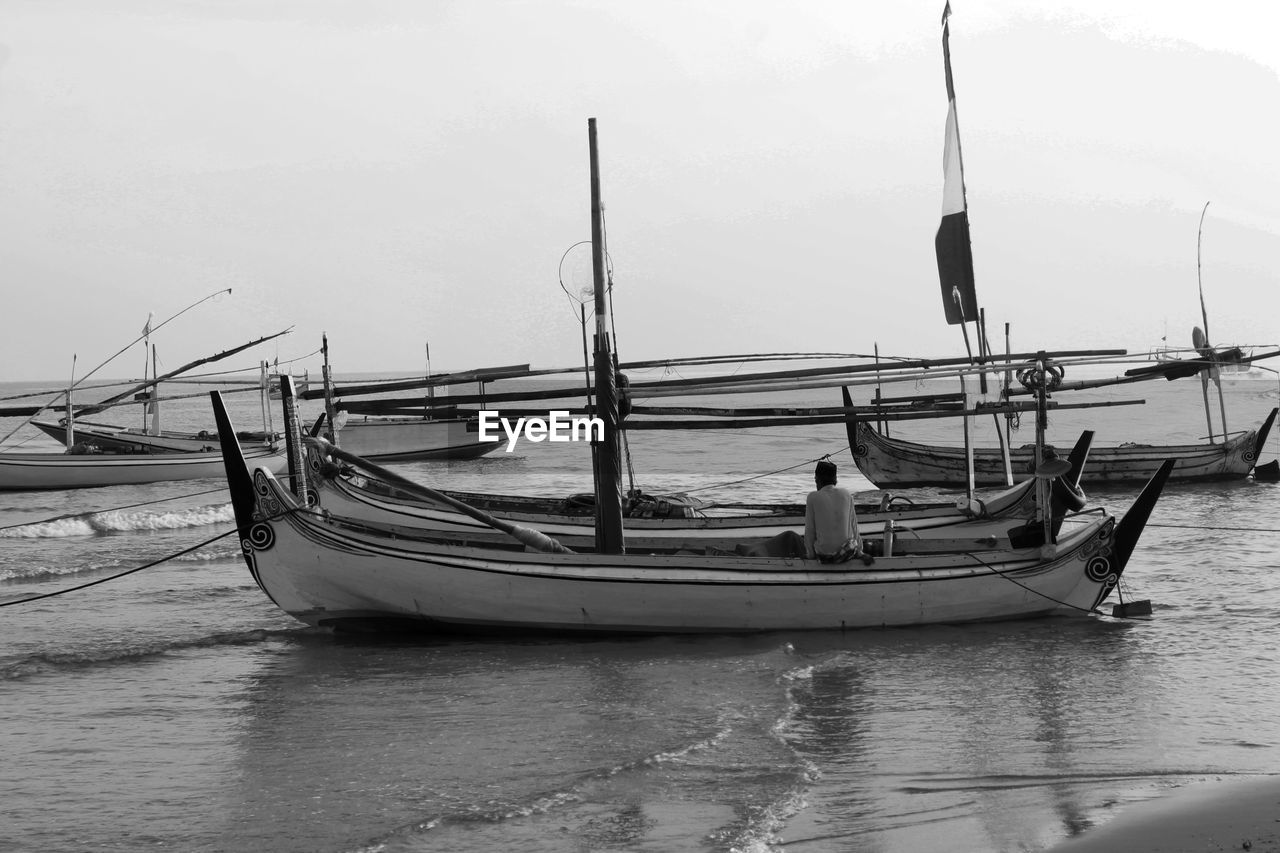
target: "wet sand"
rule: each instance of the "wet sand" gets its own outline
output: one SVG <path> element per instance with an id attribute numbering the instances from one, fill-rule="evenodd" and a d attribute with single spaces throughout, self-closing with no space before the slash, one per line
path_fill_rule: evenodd
<path id="1" fill-rule="evenodd" d="M 1124 810 L 1117 817 L 1078 838 L 1069 840 L 1051 848 L 1052 853 L 1100 853 L 1123 850 L 1132 853 L 1206 853 L 1210 851 L 1248 851 L 1252 853 L 1280 853 L 1280 775 L 1240 780 L 1200 783 L 1173 790 L 1169 794 Z"/>

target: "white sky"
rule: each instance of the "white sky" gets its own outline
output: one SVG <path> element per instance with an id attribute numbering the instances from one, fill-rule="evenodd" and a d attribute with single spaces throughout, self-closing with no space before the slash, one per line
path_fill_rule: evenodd
<path id="1" fill-rule="evenodd" d="M 959 329 L 944 324 L 932 244 L 941 206 L 945 94 L 940 43 L 941 2 L 641 2 L 325 0 L 6 0 L 0 6 L 0 266 L 6 278 L 0 379 L 66 379 L 75 353 L 81 373 L 132 340 L 153 310 L 158 320 L 225 286 L 234 291 L 183 316 L 156 336 L 163 370 L 292 325 L 296 333 L 258 353 L 283 360 L 315 350 L 327 330 L 337 372 L 421 371 L 428 340 L 436 371 L 505 364 L 572 365 L 581 359 L 579 318 L 557 282 L 562 255 L 590 235 L 586 123 L 597 117 L 620 350 L 623 360 L 735 352 L 812 350 L 948 356 L 964 351 Z M 1168 331 L 1171 344 L 1186 345 L 1200 317 L 1196 272 L 1197 224 L 1206 201 L 1202 271 L 1213 343 L 1270 344 L 1280 336 L 1280 52 L 1272 45 L 1280 13 L 1260 3 L 1060 2 L 1029 10 L 1024 2 L 956 0 L 951 40 L 978 287 L 996 348 L 1009 321 L 1015 348 L 1124 347 L 1143 352 Z M 564 273 L 572 289 L 583 274 L 583 248 L 569 254 Z M 100 375 L 138 375 L 140 350 Z"/>

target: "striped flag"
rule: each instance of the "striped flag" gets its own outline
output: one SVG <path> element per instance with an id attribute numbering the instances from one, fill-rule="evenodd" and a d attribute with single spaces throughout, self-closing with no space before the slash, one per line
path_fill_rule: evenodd
<path id="1" fill-rule="evenodd" d="M 935 247 L 946 320 L 949 325 L 978 320 L 979 312 L 976 296 L 958 124 L 949 50 L 949 18 L 951 11 L 948 2 L 945 6 L 942 19 L 944 64 L 948 104 L 944 149 L 944 191 L 941 222 L 935 239 Z"/>

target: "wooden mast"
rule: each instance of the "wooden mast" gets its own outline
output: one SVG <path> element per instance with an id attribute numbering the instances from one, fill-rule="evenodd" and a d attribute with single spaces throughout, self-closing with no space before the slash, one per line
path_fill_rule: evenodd
<path id="1" fill-rule="evenodd" d="M 71 375 L 71 379 L 66 390 L 66 422 L 65 443 L 67 451 L 70 451 L 74 445 L 74 426 L 75 414 L 72 402 L 72 392 L 76 384 L 75 377 L 75 368 L 77 355 L 73 353 L 73 359 Z"/>
<path id="2" fill-rule="evenodd" d="M 1197 278 L 1203 325 L 1203 340 L 1193 332 L 1193 345 L 1199 350 L 1201 355 L 1211 362 L 1211 366 L 1201 373 L 1202 384 L 1209 434 L 1209 440 L 1212 444 L 1214 437 L 1208 397 L 1208 383 L 1211 377 L 1217 388 L 1220 406 L 1222 431 L 1224 445 L 1228 437 L 1228 431 L 1220 371 L 1217 365 L 1217 355 L 1212 346 L 1209 331 L 1201 274 L 1201 246 L 1204 219 L 1210 202 L 1206 202 L 1201 214 L 1197 238 Z"/>
<path id="3" fill-rule="evenodd" d="M 149 428 L 151 433 L 158 436 L 161 432 L 159 387 L 158 383 L 151 389 L 149 407 L 151 419 Z M 156 349 L 155 345 L 151 345 L 151 368 L 152 376 L 158 376 L 158 369 Z M 144 427 L 144 434 L 148 429 Z"/>
<path id="4" fill-rule="evenodd" d="M 339 446 L 338 431 L 335 417 L 336 413 L 333 400 L 334 393 L 327 338 L 327 333 L 322 332 L 322 349 L 323 357 L 322 374 L 324 395 L 325 415 L 328 422 L 328 433 L 330 442 L 335 446 Z"/>
<path id="5" fill-rule="evenodd" d="M 589 140 L 593 283 L 596 326 L 594 338 L 594 364 L 597 413 L 603 424 L 603 438 L 595 443 L 597 459 L 595 488 L 596 494 L 596 547 L 601 554 L 621 554 L 625 549 L 622 518 L 622 487 L 620 457 L 620 415 L 615 382 L 615 365 L 608 333 L 607 318 L 604 231 L 600 186 L 596 119 L 588 118 Z"/>
<path id="6" fill-rule="evenodd" d="M 286 373 L 279 377 L 283 418 L 283 429 L 286 435 L 286 452 L 289 486 L 303 507 L 308 506 L 308 484 L 305 472 L 305 452 L 302 442 L 302 434 L 296 397 L 296 391 L 292 376 Z M 235 441 L 234 434 L 230 434 L 230 441 Z"/>

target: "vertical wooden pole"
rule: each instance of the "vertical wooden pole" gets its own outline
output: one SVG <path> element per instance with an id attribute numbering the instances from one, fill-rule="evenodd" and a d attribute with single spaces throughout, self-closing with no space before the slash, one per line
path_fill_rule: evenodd
<path id="1" fill-rule="evenodd" d="M 966 464 L 966 495 L 968 500 L 972 502 L 975 485 L 974 454 L 971 432 L 971 416 L 966 414 L 963 418 L 963 430 Z M 968 410 L 970 406 L 965 376 L 961 374 L 960 378 L 962 397 L 962 406 L 964 410 Z"/>
<path id="2" fill-rule="evenodd" d="M 336 447 L 340 446 L 338 438 L 338 426 L 335 419 L 336 414 L 333 399 L 333 379 L 329 359 L 329 352 L 327 340 L 327 333 L 322 333 L 322 343 L 323 363 L 322 368 L 324 387 L 325 412 L 328 423 L 329 440 Z M 284 426 L 286 430 L 290 429 L 287 414 Z M 292 381 L 289 387 L 292 391 Z"/>
<path id="3" fill-rule="evenodd" d="M 598 445 L 598 473 L 596 481 L 596 528 L 597 550 L 606 554 L 622 554 L 625 548 L 622 519 L 622 487 L 620 457 L 620 418 L 607 320 L 608 316 L 606 285 L 603 209 L 601 200 L 596 120 L 588 119 L 590 166 L 591 217 L 594 299 L 596 326 L 594 345 L 595 382 L 598 414 L 603 424 L 603 438 Z"/>
<path id="4" fill-rule="evenodd" d="M 307 483 L 305 472 L 305 455 L 303 449 L 294 382 L 292 377 L 286 374 L 280 377 L 283 415 L 283 427 L 286 437 L 286 453 L 290 486 L 302 506 L 308 506 Z"/>

